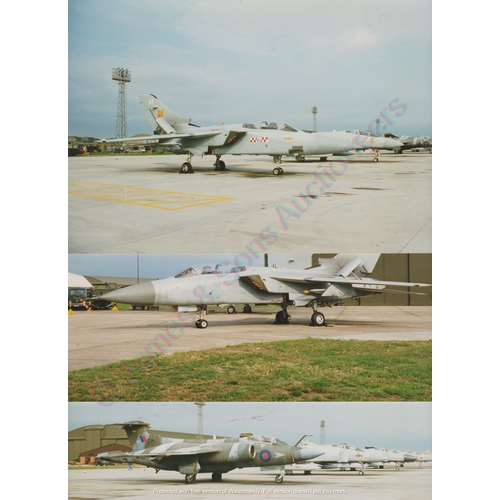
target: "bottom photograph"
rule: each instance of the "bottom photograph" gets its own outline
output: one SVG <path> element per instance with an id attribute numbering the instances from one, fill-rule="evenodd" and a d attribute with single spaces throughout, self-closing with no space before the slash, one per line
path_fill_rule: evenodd
<path id="1" fill-rule="evenodd" d="M 284 495 L 299 498 L 348 494 L 350 499 L 432 498 L 432 404 L 428 402 L 296 402 L 290 403 L 268 402 L 197 402 L 170 403 L 139 402 L 97 403 L 68 403 L 68 498 L 106 499 L 123 498 L 143 498 L 150 495 L 161 494 L 191 498 L 207 495 L 231 498 Z"/>

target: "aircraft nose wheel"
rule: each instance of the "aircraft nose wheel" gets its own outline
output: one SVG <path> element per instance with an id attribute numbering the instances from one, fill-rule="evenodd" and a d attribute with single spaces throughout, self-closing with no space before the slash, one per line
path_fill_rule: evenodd
<path id="1" fill-rule="evenodd" d="M 196 479 L 196 474 L 189 474 L 185 476 L 185 483 L 187 484 L 191 484 L 195 483 Z"/>
<path id="2" fill-rule="evenodd" d="M 283 175 L 284 171 L 282 167 L 275 167 L 273 170 L 273 174 L 277 176 L 279 175 Z"/>
<path id="3" fill-rule="evenodd" d="M 379 161 L 378 157 L 374 157 L 373 160 L 373 162 L 378 162 Z"/>
<path id="4" fill-rule="evenodd" d="M 208 324 L 208 322 L 204 319 L 198 319 L 195 324 L 196 328 L 203 329 L 207 328 Z"/>

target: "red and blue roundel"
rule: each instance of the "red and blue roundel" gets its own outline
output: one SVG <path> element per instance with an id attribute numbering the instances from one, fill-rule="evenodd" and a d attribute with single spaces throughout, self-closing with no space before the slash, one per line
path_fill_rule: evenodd
<path id="1" fill-rule="evenodd" d="M 260 460 L 267 463 L 268 462 L 272 459 L 272 455 L 270 451 L 266 449 L 264 449 L 260 452 L 259 456 Z"/>

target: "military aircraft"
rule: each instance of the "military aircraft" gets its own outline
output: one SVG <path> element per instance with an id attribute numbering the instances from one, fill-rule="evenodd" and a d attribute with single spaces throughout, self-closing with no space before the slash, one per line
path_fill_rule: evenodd
<path id="1" fill-rule="evenodd" d="M 257 267 L 247 267 L 237 264 L 237 256 L 232 264 L 228 261 L 212 264 L 193 266 L 169 278 L 134 285 L 104 294 L 101 298 L 105 300 L 127 304 L 150 305 L 197 306 L 199 318 L 194 325 L 198 328 L 206 328 L 209 324 L 204 318 L 208 305 L 233 304 L 280 304 L 281 310 L 276 315 L 276 324 L 288 324 L 290 319 L 287 309 L 290 305 L 311 307 L 314 311 L 311 317 L 311 326 L 326 326 L 325 316 L 317 310 L 318 306 L 333 306 L 346 300 L 393 291 L 385 286 L 421 287 L 430 286 L 429 284 L 385 281 L 380 281 L 369 277 L 381 254 L 338 254 L 330 259 L 319 259 L 320 265 L 305 269 Z"/>
<path id="2" fill-rule="evenodd" d="M 198 473 L 212 473 L 212 481 L 222 481 L 222 474 L 238 468 L 269 466 L 282 466 L 316 457 L 316 450 L 303 449 L 298 447 L 302 439 L 295 445 L 291 446 L 274 437 L 254 436 L 250 434 L 242 434 L 239 439 L 234 438 L 194 439 L 180 439 L 164 437 L 152 434 L 147 431 L 150 425 L 141 421 L 132 421 L 121 424 L 112 424 L 125 430 L 130 444 L 132 448 L 132 452 L 105 452 L 97 455 L 96 460 L 118 463 L 134 463 L 160 470 L 176 471 L 185 475 L 185 483 L 190 484 L 195 482 Z M 276 483 L 283 483 L 284 469 L 275 478 Z"/>
<path id="3" fill-rule="evenodd" d="M 378 449 L 373 447 L 361 448 L 343 443 L 336 445 L 318 445 L 310 441 L 302 441 L 301 448 L 310 450 L 312 452 L 321 453 L 314 458 L 308 461 L 319 466 L 323 469 L 337 469 L 344 470 L 348 469 L 355 470 L 357 465 L 362 466 L 358 474 L 363 475 L 366 466 L 381 468 L 389 464 L 395 464 L 397 471 L 404 462 L 413 462 L 417 460 L 416 456 L 408 452 L 398 452 L 385 449 Z M 309 474 L 312 469 L 305 468 L 304 472 Z M 306 467 L 299 464 L 296 468 L 301 468 Z"/>
<path id="4" fill-rule="evenodd" d="M 422 150 L 432 152 L 432 138 L 425 136 L 408 136 L 404 135 L 400 137 L 398 137 L 390 133 L 386 133 L 384 137 L 394 140 L 399 141 L 402 145 L 392 148 L 395 154 L 402 154 L 406 150 Z"/>
<path id="5" fill-rule="evenodd" d="M 273 175 L 283 175 L 282 155 L 343 155 L 358 149 L 367 149 L 372 147 L 363 144 L 364 137 L 355 135 L 334 132 L 312 133 L 300 131 L 285 123 L 279 125 L 274 122 L 268 123 L 264 121 L 257 126 L 251 123 L 244 123 L 228 125 L 219 125 L 200 127 L 192 123 L 190 119 L 182 119 L 177 116 L 153 94 L 139 96 L 139 100 L 154 131 L 153 135 L 133 138 L 103 139 L 102 143 L 122 143 L 139 142 L 143 144 L 154 144 L 156 149 L 162 149 L 178 154 L 187 154 L 186 161 L 181 165 L 180 173 L 193 173 L 191 161 L 193 156 L 215 155 L 215 171 L 225 170 L 225 163 L 221 159 L 222 155 L 272 155 L 275 166 L 273 170 Z M 394 147 L 402 143 L 388 138 L 383 140 Z"/>

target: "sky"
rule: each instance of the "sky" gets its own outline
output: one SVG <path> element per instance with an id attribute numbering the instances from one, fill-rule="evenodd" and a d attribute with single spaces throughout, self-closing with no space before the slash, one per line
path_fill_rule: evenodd
<path id="1" fill-rule="evenodd" d="M 317 131 L 366 129 L 374 118 L 381 118 L 381 130 L 400 135 L 432 135 L 431 98 L 431 0 L 426 0 L 232 0 L 68 0 L 68 135 L 115 138 L 119 83 L 111 79 L 112 68 L 127 68 L 131 73 L 131 82 L 126 84 L 127 98 L 127 136 L 152 131 L 137 97 L 142 94 L 154 94 L 179 116 L 201 126 L 249 122 L 286 122 L 300 129 L 313 129 L 312 107 L 317 106 Z M 387 121 L 380 115 L 395 98 L 407 108 L 403 115 L 393 120 L 386 110 Z"/>
<path id="2" fill-rule="evenodd" d="M 189 267 L 201 264 L 214 264 L 226 261 L 234 264 L 236 255 L 222 254 L 143 254 L 136 255 L 126 254 L 110 255 L 106 254 L 68 254 L 68 271 L 80 275 L 98 277 L 97 276 L 160 279 L 175 275 Z M 285 263 L 287 267 L 305 268 L 311 259 L 311 255 L 287 255 L 278 254 L 269 256 L 268 261 L 269 268 L 275 263 L 282 267 Z M 263 255 L 254 254 L 252 265 L 259 266 L 265 266 Z"/>
<path id="3" fill-rule="evenodd" d="M 203 433 L 235 437 L 244 432 L 251 432 L 255 435 L 275 436 L 290 444 L 294 444 L 305 434 L 313 434 L 307 439 L 320 444 L 320 421 L 325 420 L 325 444 L 337 444 L 343 442 L 360 447 L 373 446 L 422 452 L 432 449 L 431 430 L 431 403 L 282 403 L 260 402 L 256 403 L 207 403 L 203 408 Z M 99 424 L 108 424 L 133 420 L 141 420 L 151 424 L 151 429 L 193 433 L 198 433 L 198 407 L 193 403 L 115 403 L 109 406 L 103 406 L 96 403 L 68 403 L 68 431 L 88 425 Z"/>

